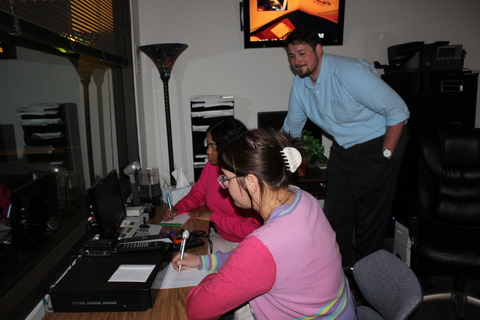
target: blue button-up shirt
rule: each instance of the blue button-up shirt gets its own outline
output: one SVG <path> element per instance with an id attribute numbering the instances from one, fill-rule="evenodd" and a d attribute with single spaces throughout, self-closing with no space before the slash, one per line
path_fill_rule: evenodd
<path id="1" fill-rule="evenodd" d="M 379 77 L 374 67 L 365 60 L 326 54 L 323 54 L 320 75 L 314 85 L 309 77 L 301 78 L 297 75 L 294 79 L 290 94 L 289 109 L 282 130 L 289 132 L 295 137 L 300 137 L 302 129 L 308 117 L 315 124 L 334 138 L 339 145 L 345 148 L 362 143 L 385 134 L 386 126 L 392 126 L 406 121 L 409 117 L 409 112 L 405 103 L 399 95 Z"/>

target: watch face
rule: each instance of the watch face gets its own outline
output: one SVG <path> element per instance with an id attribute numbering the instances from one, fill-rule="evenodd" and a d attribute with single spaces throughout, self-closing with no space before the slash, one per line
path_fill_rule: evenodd
<path id="1" fill-rule="evenodd" d="M 383 152 L 384 157 L 389 158 L 390 158 L 392 154 L 390 150 L 389 149 L 385 149 Z"/>

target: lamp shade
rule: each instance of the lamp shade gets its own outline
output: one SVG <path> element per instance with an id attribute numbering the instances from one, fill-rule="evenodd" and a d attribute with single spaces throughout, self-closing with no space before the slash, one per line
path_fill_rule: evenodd
<path id="1" fill-rule="evenodd" d="M 153 61 L 160 73 L 160 77 L 164 80 L 168 80 L 170 78 L 171 70 L 178 56 L 184 51 L 188 48 L 188 45 L 180 43 L 164 43 L 160 44 L 143 45 L 138 48 L 143 52 Z"/>

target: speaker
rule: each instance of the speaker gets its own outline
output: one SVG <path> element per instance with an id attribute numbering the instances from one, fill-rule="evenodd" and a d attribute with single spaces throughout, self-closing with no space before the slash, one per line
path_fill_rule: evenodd
<path id="1" fill-rule="evenodd" d="M 85 211 L 85 214 L 87 218 L 87 223 L 85 226 L 86 232 L 90 234 L 95 234 L 99 233 L 99 229 L 95 216 L 91 202 L 91 199 L 88 193 L 89 192 L 85 192 L 83 199 Z"/>

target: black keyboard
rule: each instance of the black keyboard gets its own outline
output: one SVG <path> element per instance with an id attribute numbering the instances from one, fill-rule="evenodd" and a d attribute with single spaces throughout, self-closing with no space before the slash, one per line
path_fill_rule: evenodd
<path id="1" fill-rule="evenodd" d="M 156 243 L 159 240 L 165 239 L 166 238 L 164 234 L 157 234 L 155 235 L 146 235 L 137 237 L 125 238 L 124 238 L 118 241 L 121 243 L 127 243 L 143 241 L 152 241 L 157 240 Z"/>
<path id="2" fill-rule="evenodd" d="M 116 251 L 121 252 L 137 251 L 150 250 L 161 250 L 165 248 L 166 243 L 161 241 L 139 241 L 135 242 L 122 242 L 117 245 L 116 250 Z"/>

